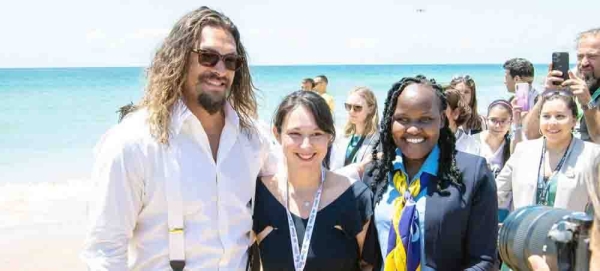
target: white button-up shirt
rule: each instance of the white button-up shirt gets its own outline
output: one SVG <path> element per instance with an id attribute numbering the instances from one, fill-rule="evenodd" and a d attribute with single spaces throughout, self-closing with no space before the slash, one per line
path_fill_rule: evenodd
<path id="1" fill-rule="evenodd" d="M 186 270 L 240 270 L 246 268 L 247 250 L 251 242 L 252 212 L 250 202 L 255 191 L 255 181 L 258 176 L 273 175 L 277 167 L 278 155 L 274 147 L 276 143 L 256 125 L 257 131 L 249 135 L 240 129 L 238 116 L 228 103 L 225 107 L 225 125 L 221 136 L 216 163 L 213 158 L 208 138 L 200 122 L 180 100 L 175 104 L 171 118 L 171 134 L 168 147 L 152 138 L 147 122 L 148 111 L 142 109 L 129 115 L 118 125 L 109 130 L 102 138 L 96 147 L 96 160 L 92 176 L 95 187 L 95 196 L 90 207 L 90 227 L 82 257 L 91 270 L 169 270 L 169 246 L 165 182 L 172 182 L 165 175 L 175 167 L 180 180 L 185 230 L 185 246 Z"/>

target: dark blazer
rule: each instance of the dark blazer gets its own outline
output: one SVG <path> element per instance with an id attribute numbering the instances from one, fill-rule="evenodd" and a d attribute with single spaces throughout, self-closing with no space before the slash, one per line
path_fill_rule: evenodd
<path id="1" fill-rule="evenodd" d="M 495 182 L 492 174 L 488 168 L 484 158 L 466 153 L 457 152 L 456 156 L 457 166 L 461 172 L 464 186 L 460 188 L 454 185 L 450 185 L 441 191 L 437 188 L 438 180 L 436 179 L 429 183 L 426 197 L 425 230 L 425 261 L 427 266 L 436 270 L 446 270 L 450 271 L 463 270 L 496 270 L 498 221 L 497 216 L 498 208 Z M 372 240 L 378 234 L 368 233 L 369 240 L 365 241 L 365 245 L 375 245 L 379 247 L 378 240 Z M 371 183 L 374 177 L 366 173 L 362 181 Z M 370 261 L 382 264 L 383 255 L 376 255 L 381 258 Z M 375 226 L 368 229 L 376 231 Z"/>

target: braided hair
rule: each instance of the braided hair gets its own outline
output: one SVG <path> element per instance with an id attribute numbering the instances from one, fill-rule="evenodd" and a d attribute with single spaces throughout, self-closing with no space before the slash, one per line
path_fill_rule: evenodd
<path id="1" fill-rule="evenodd" d="M 388 175 L 393 169 L 393 162 L 396 156 L 396 147 L 392 135 L 393 115 L 395 111 L 398 98 L 405 88 L 412 84 L 416 84 L 425 85 L 431 87 L 439 101 L 440 115 L 445 125 L 440 129 L 440 135 L 438 141 L 438 145 L 440 149 L 439 165 L 437 174 L 438 178 L 437 188 L 441 192 L 450 185 L 456 185 L 462 192 L 463 186 L 461 174 L 456 164 L 455 153 L 455 139 L 454 135 L 449 128 L 448 122 L 443 113 L 446 108 L 447 104 L 442 88 L 434 79 L 428 79 L 422 75 L 418 75 L 415 77 L 405 77 L 393 84 L 388 92 L 384 107 L 383 115 L 380 126 L 380 135 L 378 144 L 381 144 L 383 155 L 381 159 L 377 158 L 378 149 L 374 149 L 372 154 L 373 156 L 374 166 L 366 173 L 370 176 L 375 176 L 373 181 L 370 185 L 374 193 L 375 204 L 380 201 L 387 185 L 388 181 Z"/>

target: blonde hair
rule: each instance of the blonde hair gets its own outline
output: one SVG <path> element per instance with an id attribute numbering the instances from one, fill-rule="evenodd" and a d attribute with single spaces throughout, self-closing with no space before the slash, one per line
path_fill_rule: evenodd
<path id="1" fill-rule="evenodd" d="M 188 57 L 191 57 L 191 52 L 198 43 L 200 39 L 202 29 L 206 26 L 220 27 L 230 32 L 235 39 L 237 54 L 243 59 L 241 67 L 235 73 L 230 94 L 227 99 L 239 116 L 241 129 L 247 132 L 254 129 L 252 125 L 252 119 L 257 117 L 257 105 L 254 93 L 255 88 L 252 82 L 247 60 L 246 52 L 240 40 L 240 35 L 237 28 L 228 17 L 207 7 L 203 6 L 183 16 L 174 26 L 157 51 L 147 72 L 147 84 L 144 95 L 138 107 L 147 108 L 149 115 L 148 120 L 151 135 L 160 143 L 168 144 L 170 120 L 174 104 L 180 99 L 186 78 Z"/>
<path id="2" fill-rule="evenodd" d="M 365 87 L 357 87 L 349 92 L 349 95 L 356 93 L 364 99 L 368 107 L 363 110 L 368 110 L 372 109 L 370 113 L 368 113 L 365 120 L 365 124 L 364 135 L 372 135 L 378 131 L 378 124 L 379 122 L 377 100 L 373 92 L 369 88 Z M 356 132 L 356 126 L 348 120 L 345 126 L 344 131 L 344 136 L 350 136 Z"/>

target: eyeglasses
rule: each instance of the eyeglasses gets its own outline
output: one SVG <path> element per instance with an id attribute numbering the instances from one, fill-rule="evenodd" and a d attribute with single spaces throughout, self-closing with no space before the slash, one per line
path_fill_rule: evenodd
<path id="1" fill-rule="evenodd" d="M 233 54 L 222 55 L 216 52 L 199 49 L 194 49 L 191 51 L 198 54 L 198 63 L 203 66 L 208 67 L 212 67 L 216 66 L 219 61 L 222 60 L 226 69 L 229 70 L 234 71 L 240 68 L 242 64 L 243 60 L 240 56 Z"/>
<path id="2" fill-rule="evenodd" d="M 573 97 L 573 96 L 572 92 L 564 90 L 547 90 L 542 93 L 542 97 L 545 98 L 546 98 L 557 95 L 562 96 L 569 97 Z"/>
<path id="3" fill-rule="evenodd" d="M 352 110 L 354 110 L 354 112 L 359 113 L 362 111 L 363 107 L 362 105 L 355 105 L 347 103 L 345 103 L 345 108 L 349 113 Z"/>
<path id="4" fill-rule="evenodd" d="M 503 126 L 511 122 L 511 120 L 509 119 L 503 119 L 489 118 L 488 121 L 494 125 L 498 125 Z"/>

